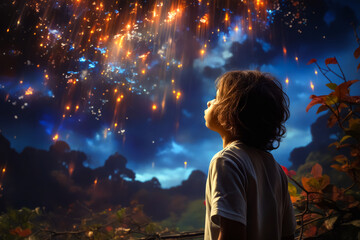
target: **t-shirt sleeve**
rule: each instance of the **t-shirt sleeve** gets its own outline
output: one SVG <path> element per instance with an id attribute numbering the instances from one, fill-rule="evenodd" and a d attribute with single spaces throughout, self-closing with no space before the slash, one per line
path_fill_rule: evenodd
<path id="1" fill-rule="evenodd" d="M 246 226 L 246 211 L 247 207 L 246 200 L 246 175 L 244 170 L 241 166 L 230 159 L 220 156 L 214 160 L 212 167 L 211 176 L 211 214 L 210 212 L 211 221 L 218 226 L 220 223 L 220 216 L 231 220 L 240 222 Z"/>
<path id="2" fill-rule="evenodd" d="M 286 190 L 286 198 L 285 197 L 284 208 L 284 212 L 282 226 L 282 237 L 286 237 L 290 236 L 295 233 L 296 225 L 296 221 L 294 213 L 294 209 L 291 201 L 289 193 Z M 287 190 L 287 184 L 286 185 L 286 189 Z"/>

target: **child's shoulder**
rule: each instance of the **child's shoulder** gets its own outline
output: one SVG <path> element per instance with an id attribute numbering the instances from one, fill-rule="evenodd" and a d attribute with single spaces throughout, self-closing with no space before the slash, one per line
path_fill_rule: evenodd
<path id="1" fill-rule="evenodd" d="M 249 161 L 250 159 L 248 154 L 249 150 L 251 151 L 251 149 L 249 149 L 242 143 L 239 141 L 234 141 L 214 155 L 214 156 L 211 161 L 212 164 L 218 164 L 228 162 L 230 162 L 238 164 L 243 164 Z"/>

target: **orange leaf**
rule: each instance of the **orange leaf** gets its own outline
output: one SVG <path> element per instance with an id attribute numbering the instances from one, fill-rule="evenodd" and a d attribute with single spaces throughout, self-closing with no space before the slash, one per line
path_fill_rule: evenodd
<path id="1" fill-rule="evenodd" d="M 312 99 L 312 100 L 308 105 L 306 108 L 306 112 L 308 112 L 308 110 L 312 107 L 317 104 L 324 104 L 326 97 L 326 95 L 320 96 L 312 95 L 311 94 L 310 99 Z"/>
<path id="2" fill-rule="evenodd" d="M 325 63 L 326 65 L 331 64 L 337 64 L 338 63 L 335 57 L 331 58 L 327 58 L 325 61 Z"/>
<path id="3" fill-rule="evenodd" d="M 354 52 L 354 56 L 356 59 L 359 58 L 360 54 L 360 47 L 358 47 Z"/>
<path id="4" fill-rule="evenodd" d="M 312 174 L 315 178 L 323 176 L 322 175 L 322 170 L 323 170 L 321 165 L 317 163 L 312 167 L 311 175 Z"/>
<path id="5" fill-rule="evenodd" d="M 328 110 L 328 107 L 325 105 L 321 105 L 318 109 L 316 113 L 318 114 L 318 113 Z"/>
<path id="6" fill-rule="evenodd" d="M 338 155 L 334 157 L 334 160 L 342 164 L 345 164 L 347 161 L 347 157 L 344 155 Z"/>
<path id="7" fill-rule="evenodd" d="M 336 123 L 337 121 L 337 117 L 333 114 L 329 117 L 328 122 L 328 126 L 329 128 L 333 127 Z"/>
<path id="8" fill-rule="evenodd" d="M 313 189 L 308 183 L 311 178 L 303 177 L 301 179 L 303 187 L 309 192 L 312 192 L 313 190 Z"/>
<path id="9" fill-rule="evenodd" d="M 312 227 L 308 227 L 304 232 L 304 236 L 306 237 L 310 237 L 315 236 L 317 231 L 317 227 L 315 226 L 310 226 Z"/>
<path id="10" fill-rule="evenodd" d="M 309 65 L 313 63 L 318 61 L 316 59 L 312 59 L 306 64 Z"/>
<path id="11" fill-rule="evenodd" d="M 353 84 L 359 81 L 360 80 L 353 80 L 349 81 L 342 83 L 336 87 L 335 92 L 334 90 L 335 97 L 336 95 L 339 99 L 343 99 L 344 97 L 349 95 L 349 87 Z"/>
<path id="12" fill-rule="evenodd" d="M 319 190 L 323 190 L 324 188 L 330 184 L 330 177 L 328 175 L 324 175 L 320 178 L 319 179 Z"/>
<path id="13" fill-rule="evenodd" d="M 357 67 L 357 71 L 358 70 L 360 69 L 360 63 Z"/>

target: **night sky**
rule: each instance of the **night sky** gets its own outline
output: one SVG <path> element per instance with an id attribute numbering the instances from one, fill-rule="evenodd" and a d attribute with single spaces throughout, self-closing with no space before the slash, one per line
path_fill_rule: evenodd
<path id="1" fill-rule="evenodd" d="M 46 149 L 58 139 L 67 142 L 72 149 L 87 153 L 87 164 L 92 167 L 101 166 L 108 157 L 117 152 L 128 159 L 128 167 L 136 172 L 136 179 L 143 181 L 157 176 L 163 187 L 175 186 L 189 176 L 192 170 L 199 169 L 206 173 L 212 156 L 222 148 L 222 141 L 218 134 L 207 129 L 204 124 L 204 112 L 207 102 L 215 96 L 215 79 L 224 72 L 237 69 L 256 69 L 271 73 L 281 81 L 290 99 L 290 118 L 287 123 L 287 135 L 278 149 L 271 152 L 281 165 L 290 166 L 289 155 L 294 148 L 307 145 L 311 141 L 310 126 L 316 119 L 316 109 L 305 112 L 311 94 L 320 95 L 328 93 L 325 78 L 315 71 L 315 66 L 306 64 L 312 57 L 322 64 L 326 58 L 336 56 L 349 80 L 359 78 L 353 53 L 357 45 L 352 24 L 359 27 L 360 1 L 349 1 L 256 1 L 151 1 L 69 0 L 46 0 L 40 1 L 6 0 L 1 2 L 0 69 L 0 131 L 11 142 L 11 146 L 20 152 L 27 146 Z"/>

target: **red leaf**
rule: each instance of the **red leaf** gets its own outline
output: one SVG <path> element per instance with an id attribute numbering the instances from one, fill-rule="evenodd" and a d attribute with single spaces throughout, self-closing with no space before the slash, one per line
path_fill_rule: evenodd
<path id="1" fill-rule="evenodd" d="M 360 63 L 357 67 L 357 71 L 358 70 L 360 69 Z"/>
<path id="2" fill-rule="evenodd" d="M 306 64 L 309 65 L 316 62 L 318 61 L 316 59 L 312 59 Z"/>
<path id="3" fill-rule="evenodd" d="M 349 103 L 358 104 L 360 103 L 360 96 L 346 96 L 342 98 L 342 100 Z M 345 105 L 346 107 L 348 106 L 346 105 Z"/>
<path id="4" fill-rule="evenodd" d="M 325 96 L 318 96 L 312 95 L 311 94 L 310 99 L 312 99 L 312 100 L 308 105 L 306 109 L 306 112 L 308 112 L 308 110 L 312 107 L 317 104 L 323 104 L 325 102 L 324 97 L 327 97 Z"/>
<path id="5" fill-rule="evenodd" d="M 322 168 L 320 164 L 316 163 L 312 168 L 311 174 L 316 178 L 317 177 L 321 177 L 322 175 Z"/>
<path id="6" fill-rule="evenodd" d="M 291 177 L 297 174 L 296 173 L 294 170 L 290 170 L 290 172 L 285 166 L 281 166 L 284 172 L 288 177 Z"/>
<path id="7" fill-rule="evenodd" d="M 333 114 L 329 117 L 328 122 L 328 126 L 329 128 L 333 127 L 336 123 L 337 121 L 337 117 Z"/>
<path id="8" fill-rule="evenodd" d="M 349 93 L 349 87 L 353 84 L 359 81 L 360 80 L 353 80 L 349 81 L 342 83 L 336 87 L 334 92 L 335 96 L 336 96 L 340 99 L 343 99 L 343 97 L 348 95 Z"/>
<path id="9" fill-rule="evenodd" d="M 318 113 L 328 110 L 328 107 L 325 105 L 321 105 L 318 109 L 316 113 L 318 114 Z"/>
<path id="10" fill-rule="evenodd" d="M 25 237 L 29 236 L 32 232 L 31 229 L 28 228 L 23 230 L 19 233 L 20 238 L 21 237 Z"/>
<path id="11" fill-rule="evenodd" d="M 354 52 L 354 56 L 356 59 L 359 58 L 360 54 L 360 47 L 358 47 Z"/>
<path id="12" fill-rule="evenodd" d="M 113 227 L 111 226 L 106 226 L 106 229 L 105 227 L 106 231 L 111 232 L 113 231 Z"/>
<path id="13" fill-rule="evenodd" d="M 23 230 L 21 227 L 17 227 L 14 229 L 12 229 L 9 231 L 11 235 L 17 235 L 21 237 L 25 237 L 29 236 L 32 232 L 31 229 L 28 228 Z"/>
<path id="14" fill-rule="evenodd" d="M 325 63 L 326 65 L 331 64 L 337 64 L 338 63 L 335 57 L 331 58 L 327 58 L 325 61 Z"/>
<path id="15" fill-rule="evenodd" d="M 311 237 L 315 236 L 317 231 L 317 227 L 316 226 L 312 226 L 308 228 L 304 231 L 304 235 L 307 237 Z"/>

